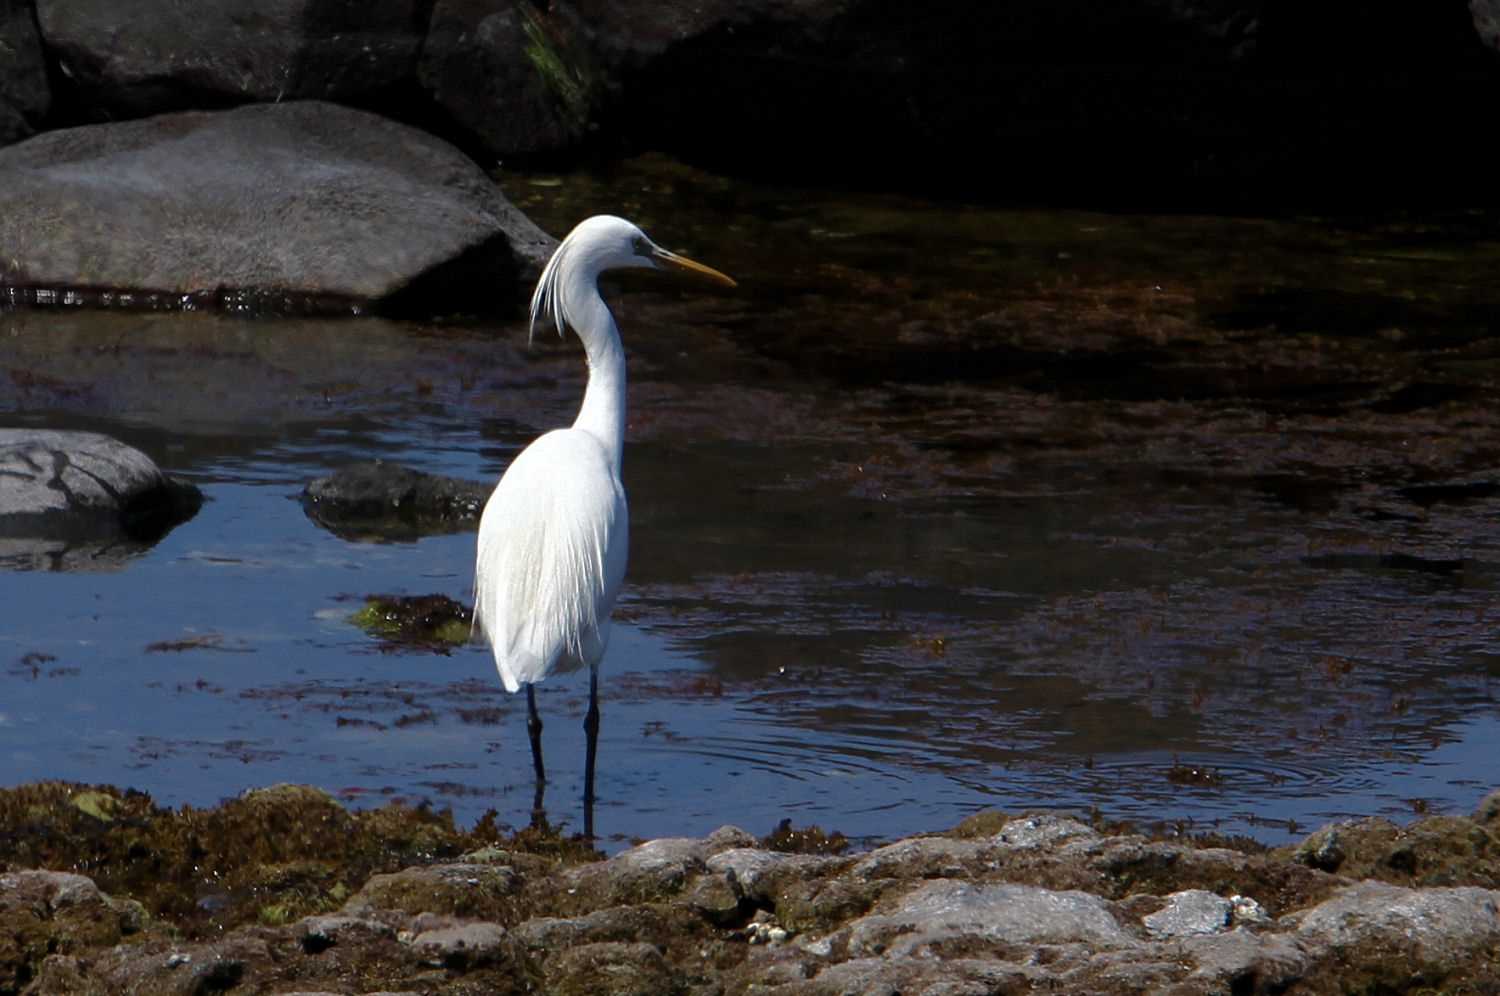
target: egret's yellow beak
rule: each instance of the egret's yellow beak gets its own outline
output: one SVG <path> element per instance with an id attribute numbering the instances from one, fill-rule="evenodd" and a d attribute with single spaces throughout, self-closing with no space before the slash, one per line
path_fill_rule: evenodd
<path id="1" fill-rule="evenodd" d="M 677 270 L 704 277 L 716 283 L 730 287 L 737 286 L 736 280 L 717 270 L 659 247 L 652 246 L 651 257 L 660 267 Z"/>

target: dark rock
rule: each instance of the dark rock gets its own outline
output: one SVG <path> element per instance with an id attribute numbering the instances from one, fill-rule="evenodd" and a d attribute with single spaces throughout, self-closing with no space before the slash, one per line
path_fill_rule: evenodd
<path id="1" fill-rule="evenodd" d="M 1226 198 L 1225 182 L 1245 183 L 1234 197 L 1366 196 L 1388 204 L 1393 181 L 1409 196 L 1434 195 L 1424 184 L 1463 181 L 1470 191 L 1482 191 L 1498 160 L 1474 131 L 1500 91 L 1500 77 L 1483 58 L 1497 36 L 1492 0 L 1476 0 L 1472 21 L 1458 3 L 1419 8 L 1395 1 L 1303 5 L 1252 0 L 1142 0 L 1103 7 L 1078 0 L 1025 0 L 979 8 L 960 0 L 905 6 L 876 0 L 772 0 L 751 4 L 559 0 L 551 8 L 582 27 L 615 95 L 605 129 L 727 172 L 806 178 L 811 170 L 831 181 L 968 190 L 1001 199 L 1016 191 L 1070 198 Z M 1390 150 L 1388 137 L 1398 124 L 1411 143 Z M 1109 171 L 1094 168 L 1101 150 L 1113 153 Z M 1384 148 L 1386 165 L 1378 172 L 1367 168 Z"/>
<path id="2" fill-rule="evenodd" d="M 588 119 L 586 69 L 577 68 L 579 46 L 570 43 L 567 25 L 523 0 L 437 0 L 419 63 L 419 79 L 434 101 L 496 157 L 557 152 L 581 139 Z"/>
<path id="3" fill-rule="evenodd" d="M 0 53 L 4 54 L 3 70 L 0 74 L 0 145 L 5 145 L 32 134 L 50 107 L 51 95 L 40 39 L 36 26 L 33 8 L 29 0 L 0 0 Z"/>
<path id="4" fill-rule="evenodd" d="M 479 517 L 494 485 L 429 474 L 384 461 L 374 461 L 352 465 L 308 484 L 301 498 L 307 517 L 340 536 L 350 539 L 407 539 L 434 533 L 476 529 Z"/>
<path id="5" fill-rule="evenodd" d="M 649 944 L 601 942 L 569 949 L 548 962 L 546 991 L 557 996 L 593 996 L 606 993 L 612 996 L 667 996 L 685 991 L 682 980 L 671 970 L 659 948 Z"/>
<path id="6" fill-rule="evenodd" d="M 1469 7 L 1475 30 L 1481 41 L 1493 51 L 1500 52 L 1500 0 L 1469 0 Z"/>
<path id="7" fill-rule="evenodd" d="M 938 993 L 956 996 L 984 996 L 988 994 L 1028 992 L 1032 989 L 1032 980 L 1038 973 L 1017 965 L 985 959 L 954 959 L 941 961 L 889 960 L 882 958 L 862 958 L 845 961 L 829 967 L 818 974 L 815 981 L 807 983 L 790 982 L 770 991 L 780 996 L 842 996 L 846 994 L 873 994 Z"/>
<path id="8" fill-rule="evenodd" d="M 180 109 L 248 102 L 308 99 L 363 100 L 411 80 L 421 40 L 421 0 L 385 0 L 355 5 L 319 3 L 312 0 L 271 0 L 249 6 L 230 0 L 209 0 L 196 4 L 152 3 L 126 8 L 106 0 L 37 0 L 37 14 L 50 51 L 77 91 L 77 99 L 94 114 L 129 117 Z"/>
<path id="9" fill-rule="evenodd" d="M 0 565 L 16 568 L 96 568 L 110 565 L 156 541 L 174 526 L 195 515 L 202 501 L 198 488 L 165 475 L 145 454 L 112 438 L 97 433 L 0 428 Z"/>
<path id="10" fill-rule="evenodd" d="M 520 299 L 520 286 L 536 274 L 552 242 L 509 205 L 494 184 L 460 152 L 436 138 L 370 114 L 318 101 L 253 106 L 225 112 L 171 114 L 140 121 L 57 130 L 0 151 L 0 181 L 12 204 L 0 217 L 0 279 L 17 286 L 90 287 L 224 299 L 346 301 L 351 306 L 380 299 L 402 309 L 509 308 Z M 476 287 L 476 270 L 487 277 Z"/>

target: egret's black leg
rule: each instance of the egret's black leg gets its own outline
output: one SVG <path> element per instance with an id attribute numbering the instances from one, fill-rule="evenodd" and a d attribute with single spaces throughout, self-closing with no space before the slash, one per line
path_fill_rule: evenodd
<path id="1" fill-rule="evenodd" d="M 537 710 L 533 684 L 526 685 L 528 709 L 528 720 L 527 725 L 534 765 L 535 777 L 535 790 L 533 812 L 533 821 L 542 815 L 544 790 L 546 781 L 541 749 L 541 734 L 543 725 Z"/>
<path id="2" fill-rule="evenodd" d="M 597 742 L 600 720 L 597 699 L 597 665 L 591 667 L 590 678 L 590 704 L 584 720 L 584 727 L 586 735 L 586 758 L 584 800 L 584 834 L 586 839 L 593 840 L 593 813 L 595 764 L 597 749 Z"/>

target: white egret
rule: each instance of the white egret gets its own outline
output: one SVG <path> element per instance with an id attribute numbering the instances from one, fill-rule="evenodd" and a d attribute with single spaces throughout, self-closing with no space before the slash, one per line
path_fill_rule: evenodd
<path id="1" fill-rule="evenodd" d="M 548 431 L 523 450 L 505 471 L 482 513 L 477 544 L 474 622 L 491 646 L 500 678 L 509 693 L 526 687 L 529 731 L 537 786 L 535 808 L 540 811 L 545 775 L 540 746 L 541 725 L 533 685 L 554 673 L 590 667 L 590 704 L 586 715 L 585 834 L 591 837 L 594 769 L 599 721 L 597 698 L 598 666 L 607 645 L 610 613 L 625 574 L 628 539 L 627 501 L 620 478 L 626 405 L 626 363 L 617 326 L 596 284 L 605 270 L 631 268 L 679 270 L 734 287 L 729 276 L 656 246 L 635 224 L 613 216 L 594 216 L 580 223 L 560 244 L 542 273 L 530 304 L 531 334 L 539 318 L 576 333 L 587 352 L 588 380 L 580 410 L 571 428 Z"/>

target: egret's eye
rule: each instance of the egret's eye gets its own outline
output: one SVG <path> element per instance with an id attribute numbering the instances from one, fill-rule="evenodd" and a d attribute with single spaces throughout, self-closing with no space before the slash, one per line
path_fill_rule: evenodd
<path id="1" fill-rule="evenodd" d="M 637 237 L 634 241 L 633 247 L 635 254 L 642 256 L 650 256 L 650 250 L 648 241 L 642 237 Z"/>

